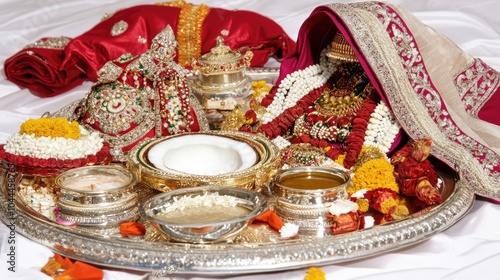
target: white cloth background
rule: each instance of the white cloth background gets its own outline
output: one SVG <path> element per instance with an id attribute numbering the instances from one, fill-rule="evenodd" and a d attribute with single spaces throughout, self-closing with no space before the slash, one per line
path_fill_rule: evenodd
<path id="1" fill-rule="evenodd" d="M 364 259 L 320 267 L 327 273 L 327 279 L 385 279 L 500 279 L 500 206 L 478 198 L 470 213 L 450 228 L 434 235 L 423 243 Z M 40 98 L 6 80 L 3 71 L 3 62 L 27 44 L 43 37 L 65 35 L 73 38 L 93 27 L 105 13 L 111 13 L 121 8 L 141 4 L 150 4 L 157 1 L 135 0 L 57 0 L 35 1 L 1 0 L 0 5 L 0 131 L 0 143 L 4 143 L 7 136 L 17 131 L 21 123 L 31 117 L 38 117 L 46 111 L 54 111 L 75 100 L 82 98 L 92 84 L 88 82 L 64 94 L 50 98 Z M 442 0 L 438 1 L 424 0 L 392 0 L 393 4 L 398 4 L 412 12 L 424 22 L 450 38 L 468 53 L 482 59 L 496 69 L 500 69 L 500 1 L 486 0 Z M 210 6 L 231 9 L 251 10 L 267 16 L 279 23 L 292 38 L 296 39 L 300 26 L 316 6 L 331 2 L 327 0 L 230 0 L 192 0 L 191 3 L 204 3 Z M 17 234 L 17 273 L 8 272 L 6 260 L 8 249 L 7 238 L 10 232 L 5 225 L 0 224 L 0 279 L 51 279 L 39 271 L 53 254 L 50 250 Z M 232 275 L 220 278 L 175 276 L 171 279 L 229 279 L 238 280 L 261 279 L 304 279 L 306 268 L 288 271 L 239 276 Z M 106 269 L 104 279 L 143 279 L 143 273 L 118 271 Z M 271 66 L 278 66 L 276 61 L 268 63 Z"/>

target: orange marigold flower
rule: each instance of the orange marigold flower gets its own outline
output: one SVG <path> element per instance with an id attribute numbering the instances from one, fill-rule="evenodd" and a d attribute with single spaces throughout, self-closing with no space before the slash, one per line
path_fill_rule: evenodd
<path id="1" fill-rule="evenodd" d="M 320 268 L 314 267 L 310 267 L 307 272 L 306 277 L 305 275 L 304 280 L 326 280 L 326 277 L 324 271 L 323 272 Z"/>

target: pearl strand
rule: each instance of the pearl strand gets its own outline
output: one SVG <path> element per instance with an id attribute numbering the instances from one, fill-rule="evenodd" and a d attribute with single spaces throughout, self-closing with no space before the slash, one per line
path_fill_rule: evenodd
<path id="1" fill-rule="evenodd" d="M 338 61 L 327 59 L 326 54 L 329 49 L 327 48 L 322 51 L 319 64 L 312 65 L 304 69 L 298 70 L 289 74 L 283 79 L 278 87 L 276 94 L 271 104 L 266 109 L 266 111 L 261 118 L 263 124 L 269 123 L 287 109 L 293 107 L 299 100 L 310 92 L 322 86 L 330 77 L 335 70 L 339 62 Z"/>
<path id="2" fill-rule="evenodd" d="M 395 139 L 396 136 L 400 130 L 400 126 L 393 115 L 389 108 L 381 101 L 377 106 L 374 111 L 370 116 L 369 122 L 365 136 L 363 145 L 368 146 L 373 146 L 379 148 L 382 152 L 387 153 Z"/>

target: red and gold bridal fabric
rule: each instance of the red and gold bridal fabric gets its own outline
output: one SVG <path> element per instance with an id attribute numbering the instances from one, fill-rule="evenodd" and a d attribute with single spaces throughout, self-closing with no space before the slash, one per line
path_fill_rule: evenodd
<path id="1" fill-rule="evenodd" d="M 152 38 L 169 24 L 176 34 L 179 45 L 176 61 L 183 66 L 190 65 L 192 59 L 210 51 L 215 45 L 217 36 L 223 36 L 226 44 L 232 49 L 243 53 L 250 49 L 254 55 L 250 66 L 263 66 L 272 56 L 279 60 L 288 53 L 295 43 L 276 22 L 255 12 L 240 10 L 229 10 L 187 3 L 182 0 L 151 5 L 141 5 L 123 9 L 104 19 L 88 31 L 75 38 L 61 37 L 43 38 L 19 51 L 5 61 L 5 74 L 8 79 L 19 86 L 30 89 L 34 93 L 43 97 L 53 96 L 67 91 L 87 80 L 96 82 L 98 78 L 97 71 L 108 61 L 115 60 L 124 53 L 135 55 L 143 54 L 150 46 Z"/>
<path id="2" fill-rule="evenodd" d="M 317 7 L 304 22 L 299 32 L 296 47 L 282 62 L 278 84 L 290 73 L 318 63 L 321 50 L 329 44 L 338 30 L 345 36 L 382 99 L 388 104 L 407 135 L 413 139 L 431 138 L 433 142 L 432 155 L 459 171 L 463 185 L 473 186 L 477 194 L 496 199 L 500 198 L 500 135 L 499 118 L 495 116 L 494 110 L 498 105 L 500 98 L 499 73 L 480 60 L 466 54 L 451 41 L 430 28 L 401 7 L 380 2 L 362 2 L 351 4 L 333 4 Z"/>

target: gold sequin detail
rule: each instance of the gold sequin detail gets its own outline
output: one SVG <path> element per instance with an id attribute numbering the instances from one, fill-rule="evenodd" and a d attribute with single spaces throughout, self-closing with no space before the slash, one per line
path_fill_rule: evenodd
<path id="1" fill-rule="evenodd" d="M 49 37 L 38 40 L 35 42 L 27 45 L 23 48 L 37 48 L 56 49 L 64 49 L 69 42 L 70 42 L 71 38 L 63 36 L 59 37 Z"/>
<path id="2" fill-rule="evenodd" d="M 123 34 L 128 28 L 128 23 L 122 20 L 121 20 L 117 22 L 113 25 L 113 26 L 110 32 L 111 35 L 113 36 L 117 36 Z"/>
<path id="3" fill-rule="evenodd" d="M 178 43 L 178 63 L 183 66 L 190 65 L 192 60 L 201 56 L 201 46 L 202 42 L 201 37 L 201 31 L 203 23 L 210 10 L 210 7 L 204 4 L 198 5 L 187 3 L 183 0 L 175 0 L 177 1 L 161 2 L 156 3 L 156 5 L 160 5 L 181 8 L 177 30 L 176 38 Z"/>
<path id="4" fill-rule="evenodd" d="M 178 63 L 181 65 L 190 65 L 191 61 L 201 56 L 201 31 L 203 23 L 211 8 L 203 4 L 199 5 L 187 4 L 181 9 L 177 32 L 177 40 L 179 45 L 178 58 Z"/>

